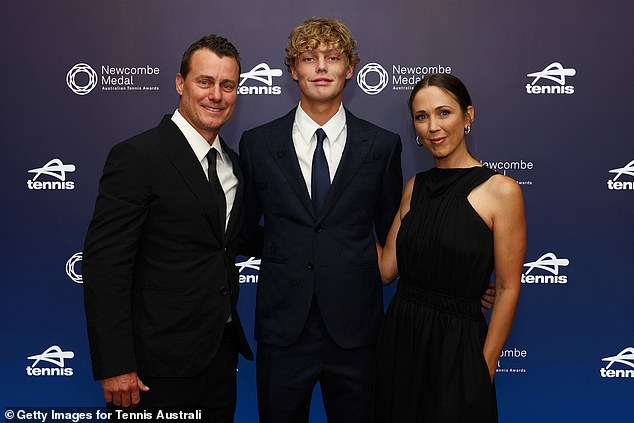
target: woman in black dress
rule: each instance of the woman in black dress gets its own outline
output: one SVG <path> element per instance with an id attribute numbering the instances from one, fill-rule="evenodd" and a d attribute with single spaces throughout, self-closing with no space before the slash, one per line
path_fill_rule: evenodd
<path id="1" fill-rule="evenodd" d="M 377 246 L 383 283 L 390 283 L 400 274 L 399 286 L 389 307 L 378 344 L 374 412 L 374 423 L 393 422 L 497 422 L 497 406 L 493 381 L 499 357 L 512 325 L 519 295 L 526 240 L 526 228 L 521 190 L 516 182 L 485 167 L 468 152 L 466 140 L 474 121 L 474 110 L 467 89 L 457 77 L 445 74 L 428 75 L 414 87 L 409 102 L 418 145 L 426 148 L 435 159 L 435 167 L 412 178 L 405 187 L 399 211 L 395 218 L 384 248 Z M 488 328 L 480 307 L 479 299 L 486 289 L 493 270 L 495 274 L 495 301 Z"/>

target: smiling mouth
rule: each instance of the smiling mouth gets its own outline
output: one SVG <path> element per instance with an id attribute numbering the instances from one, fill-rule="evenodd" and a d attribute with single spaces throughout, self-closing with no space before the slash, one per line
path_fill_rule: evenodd
<path id="1" fill-rule="evenodd" d="M 430 142 L 433 144 L 439 144 L 443 142 L 446 138 L 444 137 L 442 138 L 430 139 Z"/>
<path id="2" fill-rule="evenodd" d="M 205 110 L 216 113 L 220 112 L 224 109 L 220 108 L 216 108 L 208 106 L 202 106 Z"/>

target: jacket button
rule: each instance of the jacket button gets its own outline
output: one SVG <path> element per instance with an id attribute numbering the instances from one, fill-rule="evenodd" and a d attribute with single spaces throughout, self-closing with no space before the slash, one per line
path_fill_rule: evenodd
<path id="1" fill-rule="evenodd" d="M 314 268 L 314 264 L 312 263 L 308 263 L 307 265 L 307 269 L 309 270 L 313 270 Z"/>
<path id="2" fill-rule="evenodd" d="M 219 294 L 222 296 L 226 296 L 229 292 L 229 291 L 226 287 L 222 287 L 219 291 Z"/>
<path id="3" fill-rule="evenodd" d="M 315 232 L 317 233 L 321 233 L 323 231 L 323 227 L 321 225 L 317 225 L 319 226 L 315 227 Z"/>

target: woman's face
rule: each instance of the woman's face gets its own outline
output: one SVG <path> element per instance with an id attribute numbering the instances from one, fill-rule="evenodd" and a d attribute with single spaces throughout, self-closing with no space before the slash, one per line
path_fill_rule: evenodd
<path id="1" fill-rule="evenodd" d="M 465 143 L 465 127 L 473 122 L 473 107 L 469 106 L 465 112 L 462 111 L 459 104 L 453 95 L 439 87 L 429 86 L 420 90 L 413 99 L 411 108 L 415 130 L 420 141 L 431 153 L 436 161 L 450 160 L 451 158 L 468 152 Z"/>

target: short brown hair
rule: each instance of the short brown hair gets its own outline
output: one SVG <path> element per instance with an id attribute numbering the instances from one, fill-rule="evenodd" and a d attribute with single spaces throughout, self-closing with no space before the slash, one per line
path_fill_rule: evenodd
<path id="1" fill-rule="evenodd" d="M 347 26 L 341 22 L 330 18 L 323 18 L 314 17 L 306 20 L 301 24 L 292 30 L 287 42 L 285 63 L 290 73 L 291 66 L 295 66 L 295 61 L 300 54 L 308 50 L 317 49 L 321 43 L 330 45 L 337 51 L 345 56 L 350 64 L 355 65 L 361 60 L 355 51 L 358 45 L 357 41 L 353 39 Z"/>
<path id="2" fill-rule="evenodd" d="M 238 65 L 240 74 L 241 65 L 238 51 L 234 45 L 225 38 L 215 34 L 211 34 L 203 37 L 189 46 L 183 55 L 180 67 L 180 74 L 185 79 L 190 69 L 191 58 L 196 51 L 205 48 L 209 50 L 221 58 L 224 57 L 230 57 L 235 59 Z"/>

